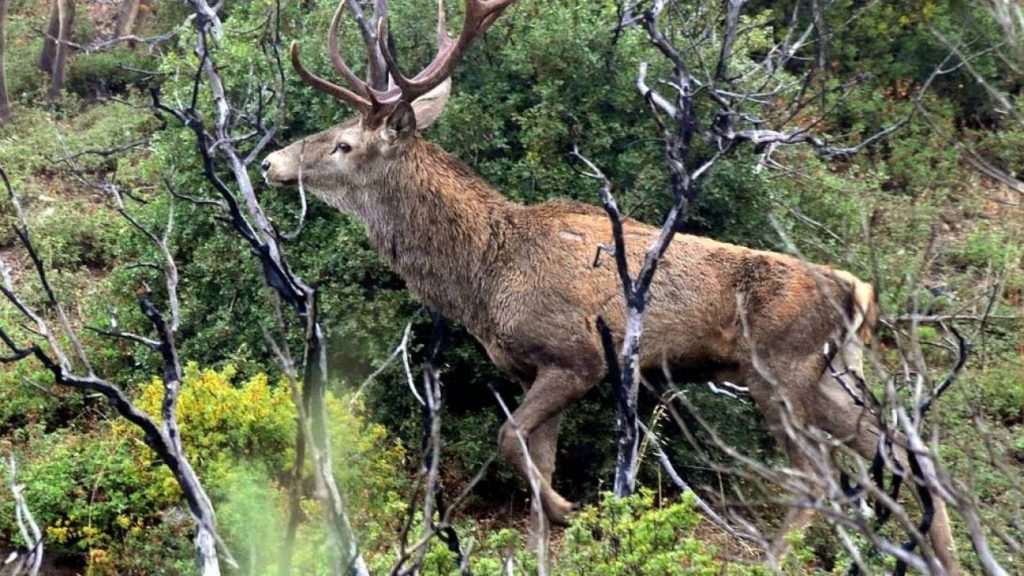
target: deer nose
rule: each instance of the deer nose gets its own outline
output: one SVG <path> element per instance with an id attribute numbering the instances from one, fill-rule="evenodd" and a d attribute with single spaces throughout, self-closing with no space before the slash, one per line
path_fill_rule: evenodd
<path id="1" fill-rule="evenodd" d="M 263 173 L 267 173 L 269 170 L 271 166 L 269 159 L 265 159 L 262 163 L 261 165 L 261 169 Z"/>

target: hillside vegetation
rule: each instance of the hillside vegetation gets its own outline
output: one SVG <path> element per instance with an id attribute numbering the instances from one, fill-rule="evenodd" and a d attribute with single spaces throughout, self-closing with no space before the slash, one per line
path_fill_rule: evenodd
<path id="1" fill-rule="evenodd" d="M 910 114 L 907 125 L 850 158 L 824 160 L 809 146 L 774 150 L 775 168 L 764 167 L 758 147 L 744 147 L 717 163 L 685 217 L 686 231 L 745 246 L 784 252 L 849 271 L 875 284 L 884 314 L 874 343 L 880 362 L 894 369 L 912 315 L 932 377 L 939 380 L 954 364 L 947 325 L 955 325 L 972 344 L 965 370 L 929 415 L 943 465 L 971 491 L 985 517 L 995 556 L 1012 573 L 1022 573 L 1024 429 L 1024 194 L 977 167 L 984 162 L 1012 178 L 1024 173 L 1024 116 L 1019 115 L 1024 62 L 1004 59 L 1008 39 L 983 2 L 926 0 L 891 3 L 832 0 L 827 15 L 831 34 L 822 85 L 835 85 L 794 126 L 821 115 L 812 130 L 837 141 L 855 143 Z M 186 198 L 214 198 L 191 131 L 152 106 L 153 89 L 169 104 L 189 99 L 197 68 L 189 6 L 174 1 L 149 4 L 137 40 L 86 50 L 108 38 L 115 14 L 105 2 L 79 1 L 64 92 L 48 99 L 49 77 L 36 66 L 50 5 L 42 0 L 8 0 L 6 72 L 12 117 L 0 126 L 0 161 L 25 209 L 39 256 L 98 374 L 122 387 L 142 408 L 158 415 L 163 392 L 160 358 L 144 346 L 103 332 L 153 333 L 136 300 L 144 284 L 164 303 L 160 252 L 119 213 L 116 199 L 96 182 L 114 182 L 140 225 L 161 236 L 174 213 L 166 240 L 180 274 L 181 326 L 175 338 L 185 370 L 178 410 L 183 444 L 217 510 L 222 535 L 244 575 L 278 573 L 297 435 L 293 394 L 265 334 L 278 330 L 274 298 L 250 249 L 217 212 Z M 559 198 L 599 204 L 598 183 L 582 174 L 570 154 L 577 142 L 613 183 L 620 206 L 633 218 L 657 224 L 670 201 L 659 127 L 636 88 L 638 64 L 665 65 L 640 29 L 616 30 L 618 3 L 601 0 L 520 0 L 469 52 L 454 74 L 452 101 L 426 137 L 464 161 L 505 196 L 528 205 Z M 301 233 L 284 243 L 293 270 L 318 289 L 331 376 L 327 404 L 335 468 L 363 554 L 374 574 L 389 572 L 418 484 L 424 421 L 401 362 L 387 363 L 410 321 L 411 363 L 416 383 L 431 329 L 430 318 L 371 250 L 361 225 L 311 197 Z M 25 497 L 45 535 L 45 572 L 57 574 L 196 574 L 189 512 L 171 473 L 155 459 L 143 435 L 96 394 L 54 386 L 52 373 L 32 360 L 0 365 L 0 456 L 14 455 Z M 623 501 L 607 495 L 615 467 L 615 402 L 610 385 L 601 385 L 568 410 L 558 452 L 558 490 L 586 505 L 573 524 L 552 536 L 552 567 L 555 574 L 769 574 L 761 552 L 726 535 L 666 478 L 652 447 L 644 443 L 639 494 Z M 504 461 L 490 463 L 504 415 L 491 389 L 510 402 L 522 394 L 519 384 L 496 370 L 479 344 L 455 325 L 441 351 L 444 402 L 440 475 L 450 498 L 485 470 L 452 521 L 475 575 L 537 571 L 534 554 L 524 545 L 529 492 Z M 279 86 L 274 79 L 275 18 L 280 17 L 280 59 L 293 39 L 302 41 L 304 59 L 326 76 L 331 69 L 325 40 L 334 2 L 285 2 L 257 1 L 225 3 L 217 63 L 235 99 L 254 89 L 266 99 L 284 89 L 286 107 L 271 113 L 283 122 L 267 152 L 350 117 L 353 111 L 303 84 L 288 66 Z M 688 400 L 731 446 L 770 465 L 787 465 L 750 404 L 713 392 L 702 382 L 682 387 Z M 693 449 L 653 396 L 641 397 L 641 419 L 656 432 L 679 473 L 710 501 L 747 490 L 750 479 L 721 474 Z M 852 561 L 824 520 L 794 539 L 779 569 L 786 573 L 844 573 Z M 434 1 L 393 0 L 391 26 L 408 68 L 428 62 L 434 48 Z M 13 204 L 0 206 L 0 255 L 20 296 L 49 317 L 55 313 L 16 234 Z M 327 574 L 326 542 L 310 486 L 305 486 L 293 566 L 301 574 Z M 742 23 L 759 32 L 741 50 L 752 59 L 790 28 L 789 4 L 750 0 Z M 280 231 L 295 229 L 302 208 L 295 190 L 265 186 L 255 163 L 252 175 L 258 196 Z M 679 38 L 718 22 L 720 2 L 702 0 L 665 24 Z M 0 489 L 0 557 L 23 546 L 10 491 Z M 458 561 L 443 541 L 434 539 L 423 563 L 423 574 L 459 573 Z M 968 573 L 982 573 L 962 518 L 953 513 L 958 557 Z M 743 511 L 756 525 L 774 527 L 785 510 L 776 501 Z M 6 300 L 0 307 L 0 326 L 13 333 L 26 323 Z M 936 67 L 955 64 L 948 42 L 955 43 L 970 62 L 925 84 Z M 363 56 L 356 29 L 341 34 L 346 58 Z M 286 338 L 299 351 L 304 337 L 295 324 Z M 798 2 L 800 27 L 810 18 L 809 2 Z M 866 554 L 874 570 L 887 566 L 884 555 Z M 455 20 L 462 2 L 448 2 Z"/>

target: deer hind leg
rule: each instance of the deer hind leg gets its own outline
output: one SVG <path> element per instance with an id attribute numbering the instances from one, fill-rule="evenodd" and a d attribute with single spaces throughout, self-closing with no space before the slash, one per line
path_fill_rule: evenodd
<path id="1" fill-rule="evenodd" d="M 814 499 L 820 491 L 815 483 L 816 469 L 808 456 L 801 447 L 799 438 L 800 430 L 806 426 L 809 414 L 807 406 L 811 401 L 807 396 L 810 388 L 816 383 L 820 368 L 820 362 L 816 357 L 791 360 L 778 360 L 770 364 L 767 373 L 750 370 L 746 379 L 752 397 L 766 421 L 769 430 L 780 448 L 785 452 L 791 467 L 808 479 L 807 486 L 809 493 L 799 495 L 800 499 Z M 780 525 L 768 551 L 773 558 L 781 558 L 788 549 L 787 534 L 804 530 L 813 520 L 816 512 L 812 509 L 793 505 L 787 512 L 786 516 Z"/>
<path id="2" fill-rule="evenodd" d="M 587 371 L 553 368 L 545 368 L 540 371 L 521 404 L 514 412 L 511 419 L 504 424 L 499 435 L 499 448 L 501 453 L 513 466 L 521 478 L 530 486 L 536 481 L 541 502 L 548 519 L 555 523 L 566 524 L 574 506 L 551 487 L 551 476 L 553 472 L 558 427 L 561 415 L 568 405 L 580 397 L 600 380 L 599 371 L 591 377 L 586 377 Z M 522 441 L 528 443 L 528 453 L 523 448 Z"/>
<path id="3" fill-rule="evenodd" d="M 548 485 L 552 485 L 552 480 L 556 465 L 557 444 L 562 414 L 558 414 L 539 426 L 528 438 L 529 453 L 541 477 Z M 546 538 L 549 526 L 547 516 L 540 508 L 530 506 L 530 516 L 528 545 L 532 548 L 536 546 L 540 540 Z"/>
<path id="4" fill-rule="evenodd" d="M 848 441 L 853 449 L 864 458 L 871 461 L 876 455 L 880 433 L 875 417 L 859 406 L 853 398 L 827 371 L 819 381 L 820 401 L 815 404 L 815 424 L 834 436 Z M 960 568 L 953 555 L 953 540 L 945 503 L 937 494 L 932 493 L 934 515 L 927 535 L 937 558 L 950 575 L 960 574 Z M 863 374 L 862 359 L 859 344 L 851 343 L 846 348 L 856 347 L 856 352 L 845 349 L 841 359 L 848 370 Z M 900 436 L 894 440 L 893 445 L 897 461 L 904 470 L 910 469 L 905 450 L 898 447 L 905 442 Z M 920 494 L 913 488 L 914 495 L 920 503 Z"/>

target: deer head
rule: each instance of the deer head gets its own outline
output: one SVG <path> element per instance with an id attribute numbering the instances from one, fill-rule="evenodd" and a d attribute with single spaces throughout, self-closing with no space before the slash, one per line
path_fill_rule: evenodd
<path id="1" fill-rule="evenodd" d="M 363 33 L 369 57 L 367 81 L 361 80 L 341 58 L 337 37 L 338 27 L 347 2 L 342 0 L 335 11 L 329 30 L 327 42 L 332 64 L 348 86 L 343 86 L 317 76 L 302 64 L 298 43 L 291 45 L 291 61 L 298 74 L 310 85 L 355 108 L 359 116 L 293 143 L 269 155 L 261 165 L 266 182 L 272 185 L 302 184 L 314 194 L 338 208 L 352 212 L 360 195 L 379 185 L 382 179 L 403 157 L 403 153 L 418 136 L 418 132 L 432 124 L 442 112 L 449 96 L 451 73 L 475 37 L 483 33 L 514 0 L 467 0 L 463 28 L 457 40 L 447 34 L 443 0 L 438 1 L 437 54 L 430 64 L 412 78 L 403 74 L 392 51 L 385 15 L 375 13 L 376 31 L 366 24 Z M 379 10 L 386 2 L 374 3 Z"/>

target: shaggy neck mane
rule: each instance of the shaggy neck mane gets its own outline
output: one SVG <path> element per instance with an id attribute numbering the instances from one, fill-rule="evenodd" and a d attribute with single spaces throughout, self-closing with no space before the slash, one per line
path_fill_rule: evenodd
<path id="1" fill-rule="evenodd" d="M 408 143 L 401 160 L 391 163 L 378 190 L 368 190 L 366 210 L 361 210 L 371 242 L 378 253 L 405 281 L 411 292 L 426 305 L 461 323 L 474 333 L 480 335 L 487 325 L 488 271 L 499 258 L 501 241 L 510 212 L 517 206 L 493 189 L 467 166 L 440 148 L 417 137 Z"/>

